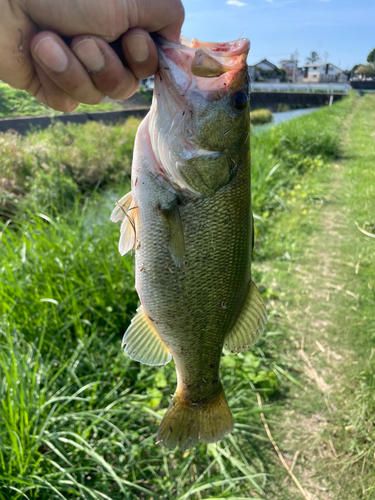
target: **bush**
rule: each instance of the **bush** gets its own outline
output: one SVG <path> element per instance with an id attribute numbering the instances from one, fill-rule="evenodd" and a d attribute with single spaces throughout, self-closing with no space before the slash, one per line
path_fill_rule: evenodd
<path id="1" fill-rule="evenodd" d="M 24 137 L 8 133 L 0 135 L 0 192 L 3 211 L 11 212 L 19 201 L 18 195 L 26 196 L 29 202 L 45 207 L 53 207 L 58 211 L 71 207 L 71 202 L 78 193 L 114 184 L 123 185 L 130 174 L 135 133 L 141 121 L 130 117 L 123 125 L 109 126 L 96 121 L 82 125 L 57 123 L 45 130 L 31 133 Z"/>
<path id="2" fill-rule="evenodd" d="M 271 112 L 267 109 L 258 109 L 251 112 L 250 113 L 250 121 L 252 125 L 255 125 L 268 123 L 272 121 L 273 116 Z"/>

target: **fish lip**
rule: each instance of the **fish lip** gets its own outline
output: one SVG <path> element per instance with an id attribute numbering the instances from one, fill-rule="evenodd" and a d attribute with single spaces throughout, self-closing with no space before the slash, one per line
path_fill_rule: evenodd
<path id="1" fill-rule="evenodd" d="M 152 37 L 157 47 L 169 48 L 179 50 L 182 48 L 194 51 L 202 49 L 213 55 L 226 57 L 230 57 L 242 54 L 250 50 L 250 41 L 246 38 L 240 38 L 236 40 L 224 43 L 216 42 L 202 42 L 195 39 L 191 39 L 181 36 L 181 43 L 172 42 L 167 40 L 161 36 L 156 34 L 151 34 Z"/>
<path id="2" fill-rule="evenodd" d="M 166 78 L 168 82 L 168 90 L 175 95 L 177 101 L 184 99 L 186 91 L 197 89 L 202 95 L 211 93 L 219 90 L 225 94 L 237 87 L 247 69 L 246 58 L 251 44 L 248 39 L 243 38 L 230 42 L 223 43 L 199 42 L 195 39 L 191 40 L 182 37 L 180 44 L 168 41 L 159 35 L 153 35 L 159 57 L 159 70 L 157 74 L 162 78 Z M 210 68 L 206 68 L 207 75 L 205 75 L 205 65 L 199 64 L 197 54 L 205 54 L 207 60 L 216 63 Z M 169 70 L 172 64 L 178 71 Z M 172 54 L 167 54 L 169 49 Z"/>

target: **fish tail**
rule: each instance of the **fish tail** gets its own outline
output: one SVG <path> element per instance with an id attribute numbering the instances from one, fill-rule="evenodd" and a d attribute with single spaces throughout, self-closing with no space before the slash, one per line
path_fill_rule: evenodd
<path id="1" fill-rule="evenodd" d="M 177 392 L 174 396 L 159 428 L 158 435 L 158 441 L 162 441 L 164 445 L 170 448 L 175 448 L 177 445 L 181 451 L 190 448 L 200 442 L 211 443 L 218 441 L 233 430 L 233 418 L 226 400 L 225 394 L 222 385 L 219 392 L 207 401 L 198 403 L 194 403 L 185 399 Z"/>

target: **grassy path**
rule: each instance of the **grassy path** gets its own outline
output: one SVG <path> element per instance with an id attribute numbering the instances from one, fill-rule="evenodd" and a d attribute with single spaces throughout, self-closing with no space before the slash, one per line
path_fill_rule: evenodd
<path id="1" fill-rule="evenodd" d="M 373 417 L 375 408 L 374 396 L 375 374 L 374 355 L 375 316 L 375 96 L 368 96 L 357 101 L 343 128 L 342 137 L 342 148 L 344 159 L 317 173 L 310 181 L 309 189 L 317 193 L 315 206 L 302 212 L 297 201 L 294 210 L 280 219 L 275 228 L 275 238 L 281 240 L 284 251 L 283 259 L 262 264 L 265 282 L 273 289 L 275 298 L 271 303 L 271 328 L 280 347 L 282 357 L 289 359 L 291 370 L 298 381 L 284 384 L 282 398 L 269 405 L 274 410 L 281 404 L 281 412 L 266 414 L 272 431 L 285 457 L 304 487 L 308 498 L 323 500 L 333 499 L 354 500 L 375 498 L 374 464 L 375 436 Z M 271 470 L 277 477 L 267 494 L 269 498 L 280 500 L 303 498 L 275 456 Z M 356 223 L 371 235 L 367 236 L 356 228 Z"/>

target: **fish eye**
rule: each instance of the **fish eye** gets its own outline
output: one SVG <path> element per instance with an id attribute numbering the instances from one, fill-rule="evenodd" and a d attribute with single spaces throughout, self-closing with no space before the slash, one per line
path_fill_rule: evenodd
<path id="1" fill-rule="evenodd" d="M 248 96 L 245 92 L 241 91 L 236 91 L 233 95 L 231 99 L 231 104 L 235 109 L 239 111 L 243 111 L 247 106 L 248 102 Z"/>

